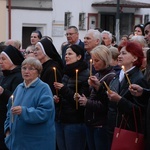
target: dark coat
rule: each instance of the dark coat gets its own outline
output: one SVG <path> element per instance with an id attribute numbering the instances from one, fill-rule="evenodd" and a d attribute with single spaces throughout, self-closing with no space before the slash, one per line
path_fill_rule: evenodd
<path id="1" fill-rule="evenodd" d="M 112 67 L 109 67 L 105 69 L 100 71 L 95 75 L 99 80 L 101 84 L 99 89 L 97 92 L 93 87 L 90 96 L 88 99 L 86 106 L 85 113 L 85 121 L 87 125 L 93 126 L 97 126 L 106 125 L 107 116 L 108 108 L 108 102 L 109 100 L 106 91 L 107 91 L 105 86 L 104 85 L 103 81 L 105 81 L 109 86 L 110 81 L 113 79 L 116 74 Z"/>
<path id="2" fill-rule="evenodd" d="M 142 96 L 138 97 L 133 97 L 128 89 L 129 88 L 129 84 L 125 76 L 123 80 L 120 84 L 118 76 L 112 80 L 112 81 L 110 85 L 111 90 L 116 92 L 121 96 L 122 96 L 121 100 L 118 103 L 110 101 L 109 103 L 108 120 L 108 131 L 110 136 L 113 136 L 114 127 L 119 126 L 122 118 L 122 115 L 124 115 L 127 120 L 128 117 L 128 122 L 125 128 L 134 131 L 135 131 L 135 127 L 133 113 L 133 107 L 134 105 L 137 120 L 138 130 L 139 132 L 143 132 L 142 128 L 144 128 L 144 124 L 141 128 L 141 121 L 139 116 L 140 116 L 139 108 L 141 109 L 142 115 L 142 123 L 146 122 L 145 121 L 145 113 L 147 106 L 148 100 L 147 95 L 144 99 Z M 134 68 L 128 72 L 128 76 L 132 84 L 137 84 L 143 87 L 148 88 L 148 84 L 147 83 L 144 79 L 142 72 L 139 70 L 140 69 L 136 67 Z"/>
<path id="3" fill-rule="evenodd" d="M 9 97 L 10 97 L 17 86 L 19 84 L 24 81 L 23 80 L 21 73 L 20 67 L 16 67 L 15 69 L 11 70 L 3 71 L 3 75 L 0 80 L 0 87 L 1 85 L 4 89 L 4 91 L 0 96 L 0 149 L 4 150 L 5 149 L 4 138 L 4 122 L 6 118 L 7 109 L 7 105 Z"/>
<path id="4" fill-rule="evenodd" d="M 79 103 L 78 106 L 78 111 L 76 108 L 76 102 L 74 99 L 74 95 L 76 91 L 76 75 L 70 74 L 69 72 L 63 76 L 62 82 L 64 85 L 59 92 L 61 97 L 60 105 L 59 109 L 56 110 L 56 119 L 57 121 L 61 121 L 63 123 L 83 123 L 84 121 L 84 108 L 83 106 L 79 106 Z M 85 68 L 80 71 L 80 69 L 77 70 L 79 70 L 78 75 L 78 92 L 79 94 L 83 94 L 87 96 L 89 95 L 89 89 L 88 82 L 89 74 L 89 70 L 86 64 L 86 68 Z M 68 71 L 70 70 L 70 72 L 74 71 L 74 73 L 77 68 L 82 68 L 83 64 L 81 66 L 81 64 L 75 68 L 71 70 L 69 69 Z"/>
<path id="5" fill-rule="evenodd" d="M 146 123 L 146 132 L 145 132 L 147 144 L 146 147 L 147 145 L 147 149 L 145 150 L 149 150 L 150 148 L 150 89 L 144 89 L 143 92 L 142 97 L 143 95 L 143 98 L 147 96 L 148 98 L 149 96 L 149 100 L 147 110 Z"/>
<path id="6" fill-rule="evenodd" d="M 47 83 L 51 89 L 52 93 L 55 94 L 56 94 L 56 91 L 53 85 L 55 81 L 54 72 L 53 66 L 54 67 L 56 68 L 57 81 L 60 82 L 61 82 L 62 78 L 63 72 L 61 68 L 56 61 L 55 61 L 51 59 L 42 64 L 43 68 L 40 78 L 43 82 Z"/>

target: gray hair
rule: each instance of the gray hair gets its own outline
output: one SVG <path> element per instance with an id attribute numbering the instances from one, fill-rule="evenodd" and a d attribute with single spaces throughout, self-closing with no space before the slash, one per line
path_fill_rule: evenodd
<path id="1" fill-rule="evenodd" d="M 42 71 L 43 67 L 42 69 L 42 65 L 41 62 L 37 59 L 33 57 L 29 57 L 27 58 L 22 62 L 22 66 L 27 65 L 25 64 L 30 65 L 36 68 L 39 74 L 40 75 Z"/>
<path id="2" fill-rule="evenodd" d="M 101 34 L 104 35 L 102 34 L 107 34 L 110 39 L 112 40 L 112 34 L 108 31 L 104 30 L 104 32 L 103 30 Z"/>
<path id="3" fill-rule="evenodd" d="M 87 34 L 91 34 L 90 33 L 93 35 L 94 39 L 98 39 L 100 41 L 100 45 L 102 41 L 101 33 L 97 30 L 93 29 L 89 29 L 87 32 Z"/>
<path id="4" fill-rule="evenodd" d="M 142 47 L 147 47 L 147 43 L 144 37 L 145 36 L 133 36 L 130 41 L 134 41 L 139 43 Z"/>

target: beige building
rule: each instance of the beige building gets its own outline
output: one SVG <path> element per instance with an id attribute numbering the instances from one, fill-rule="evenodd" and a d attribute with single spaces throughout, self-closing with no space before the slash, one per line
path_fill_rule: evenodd
<path id="1" fill-rule="evenodd" d="M 0 0 L 0 42 L 4 41 L 6 38 L 7 37 L 6 32 L 6 22 L 7 16 L 6 18 L 7 14 L 6 1 L 7 0 Z"/>
<path id="2" fill-rule="evenodd" d="M 6 40 L 11 37 L 13 39 L 20 40 L 22 43 L 22 47 L 25 48 L 30 44 L 30 35 L 32 31 L 37 29 L 41 31 L 43 35 L 46 35 L 52 37 L 54 44 L 59 52 L 61 45 L 66 39 L 65 35 L 66 29 L 69 25 L 74 25 L 78 27 L 81 41 L 84 37 L 84 36 L 88 29 L 93 28 L 101 28 L 105 30 L 108 30 L 115 35 L 116 33 L 116 20 L 117 4 L 117 0 L 74 0 L 76 1 L 70 0 L 0 0 L 0 17 L 1 21 L 0 36 L 0 41 Z M 141 0 L 120 0 L 119 10 L 120 18 L 119 28 L 120 30 L 119 35 L 128 34 L 133 31 L 133 25 L 140 23 L 144 23 L 150 20 L 150 0 L 143 0 L 141 3 Z M 9 3 L 7 2 L 11 2 L 11 15 L 8 13 Z"/>

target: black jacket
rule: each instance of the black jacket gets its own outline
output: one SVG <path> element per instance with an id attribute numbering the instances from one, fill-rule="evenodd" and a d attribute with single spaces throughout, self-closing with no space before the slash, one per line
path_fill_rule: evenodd
<path id="1" fill-rule="evenodd" d="M 134 131 L 135 131 L 135 126 L 133 114 L 133 108 L 134 106 L 137 120 L 138 128 L 138 132 L 142 132 L 144 131 L 143 129 L 145 125 L 143 124 L 141 128 L 140 112 L 139 109 L 140 107 L 142 114 L 142 123 L 146 122 L 145 121 L 145 115 L 147 107 L 148 99 L 148 97 L 147 96 L 143 97 L 142 96 L 138 97 L 134 97 L 130 92 L 128 88 L 129 88 L 129 84 L 125 76 L 123 80 L 120 84 L 118 76 L 112 80 L 112 81 L 110 85 L 111 90 L 116 92 L 121 96 L 122 96 L 121 100 L 118 103 L 110 101 L 109 103 L 108 120 L 108 130 L 110 134 L 113 134 L 114 128 L 114 127 L 119 126 L 122 118 L 122 116 L 123 114 L 128 121 L 127 122 L 126 129 L 128 129 Z M 143 87 L 148 88 L 148 84 L 147 83 L 144 79 L 142 72 L 139 70 L 140 69 L 136 67 L 134 68 L 128 72 L 128 76 L 132 84 L 137 84 Z"/>
<path id="2" fill-rule="evenodd" d="M 63 70 L 62 69 L 58 64 L 57 62 L 51 59 L 42 64 L 43 68 L 40 78 L 43 82 L 47 83 L 51 89 L 53 94 L 56 94 L 56 91 L 53 85 L 55 81 L 54 72 L 53 66 L 54 67 L 56 68 L 57 81 L 60 82 L 61 82 L 63 74 Z"/>
<path id="3" fill-rule="evenodd" d="M 108 108 L 108 102 L 109 100 L 106 91 L 107 91 L 105 86 L 104 85 L 103 81 L 105 81 L 109 86 L 110 81 L 113 79 L 116 74 L 112 67 L 109 67 L 105 69 L 100 71 L 95 75 L 99 80 L 101 84 L 98 91 L 96 91 L 93 87 L 90 96 L 88 99 L 86 106 L 85 113 L 85 121 L 87 125 L 93 126 L 97 126 L 106 125 L 107 116 Z"/>
<path id="4" fill-rule="evenodd" d="M 78 75 L 78 92 L 79 94 L 83 94 L 87 96 L 89 95 L 89 87 L 88 85 L 89 71 L 88 67 L 86 63 L 80 62 L 82 63 L 77 64 L 77 66 L 75 67 L 73 67 L 67 71 L 63 77 L 62 82 L 64 85 L 59 92 L 60 93 L 59 97 L 61 97 L 60 103 L 60 107 L 57 107 L 56 110 L 56 119 L 57 121 L 61 121 L 63 123 L 83 123 L 84 121 L 84 107 L 78 105 L 78 111 L 76 108 L 76 103 L 74 99 L 74 95 L 76 91 L 76 79 L 75 70 L 77 69 L 79 70 Z"/>

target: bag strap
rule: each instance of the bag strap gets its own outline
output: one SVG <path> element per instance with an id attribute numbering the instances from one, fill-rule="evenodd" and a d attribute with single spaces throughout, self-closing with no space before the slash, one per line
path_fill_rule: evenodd
<path id="1" fill-rule="evenodd" d="M 136 132 L 137 136 L 135 140 L 135 143 L 137 143 L 139 138 L 138 131 L 137 123 L 137 119 L 135 113 L 135 109 L 133 105 L 133 112 L 135 125 Z M 139 108 L 140 117 L 141 129 L 142 127 L 142 115 L 140 107 Z"/>
<path id="2" fill-rule="evenodd" d="M 137 143 L 139 138 L 138 132 L 137 121 L 136 115 L 135 112 L 135 108 L 133 105 L 133 113 L 135 126 L 136 134 L 137 135 L 135 141 L 135 143 Z M 123 122 L 124 119 L 125 123 L 125 127 L 126 126 L 128 119 L 129 118 L 125 119 L 124 115 L 122 115 L 121 123 L 120 124 L 118 133 L 116 135 L 117 139 L 120 133 Z M 140 116 L 141 128 L 142 126 L 142 115 L 140 107 L 139 109 Z"/>

